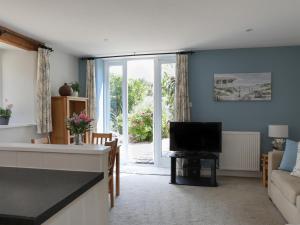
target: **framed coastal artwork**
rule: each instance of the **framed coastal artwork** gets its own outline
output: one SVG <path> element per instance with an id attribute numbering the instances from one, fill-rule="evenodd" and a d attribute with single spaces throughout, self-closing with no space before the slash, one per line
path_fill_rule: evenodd
<path id="1" fill-rule="evenodd" d="M 265 73 L 243 73 L 221 74 L 214 74 L 214 99 L 217 101 L 270 101 L 272 93 L 271 84 L 271 75 L 270 71 Z"/>

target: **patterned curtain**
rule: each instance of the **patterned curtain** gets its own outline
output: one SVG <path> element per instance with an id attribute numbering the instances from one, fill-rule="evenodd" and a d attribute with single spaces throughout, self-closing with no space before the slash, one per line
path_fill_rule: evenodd
<path id="1" fill-rule="evenodd" d="M 51 95 L 50 72 L 50 65 L 49 61 L 50 51 L 46 49 L 40 48 L 38 50 L 37 72 L 36 87 L 36 113 L 37 131 L 39 134 L 44 133 L 48 133 L 52 131 L 51 107 Z"/>
<path id="2" fill-rule="evenodd" d="M 96 85 L 95 60 L 87 60 L 87 64 L 86 79 L 86 95 L 88 99 L 88 110 L 87 110 L 90 117 L 96 120 Z M 94 121 L 92 125 L 93 125 L 93 131 L 96 131 L 97 127 L 97 121 Z"/>
<path id="3" fill-rule="evenodd" d="M 176 121 L 183 122 L 190 121 L 190 111 L 189 102 L 188 81 L 188 55 L 186 54 L 177 54 L 176 61 L 176 79 L 175 100 L 175 109 L 176 107 L 175 117 Z"/>
<path id="4" fill-rule="evenodd" d="M 177 54 L 176 59 L 176 78 L 175 99 L 175 121 L 181 122 L 185 122 L 190 121 L 190 112 L 189 101 L 188 80 L 188 55 L 186 54 Z M 178 167 L 177 174 L 180 175 L 187 175 L 185 170 L 183 169 L 186 162 L 186 160 L 182 159 L 177 159 L 177 169 Z"/>

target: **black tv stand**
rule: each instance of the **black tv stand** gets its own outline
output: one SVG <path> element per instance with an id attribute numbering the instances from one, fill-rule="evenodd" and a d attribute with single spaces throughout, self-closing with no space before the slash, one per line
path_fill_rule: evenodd
<path id="1" fill-rule="evenodd" d="M 173 184 L 181 185 L 202 186 L 216 187 L 217 186 L 216 175 L 216 163 L 218 159 L 218 156 L 214 154 L 210 153 L 188 152 L 175 152 L 171 154 L 170 153 L 171 163 L 171 179 L 170 183 Z M 195 171 L 199 171 L 199 175 L 177 176 L 176 171 L 176 159 L 179 159 L 178 158 L 190 160 L 194 160 L 199 161 L 198 165 L 191 164 L 193 165 L 188 165 L 188 169 L 192 169 Z M 211 176 L 209 177 L 200 175 L 201 167 L 200 160 L 202 159 L 208 160 L 212 163 L 210 163 L 211 167 Z"/>

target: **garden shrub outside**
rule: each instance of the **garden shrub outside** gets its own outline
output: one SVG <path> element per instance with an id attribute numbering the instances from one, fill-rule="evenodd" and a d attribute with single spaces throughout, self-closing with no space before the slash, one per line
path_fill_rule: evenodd
<path id="1" fill-rule="evenodd" d="M 153 138 L 153 112 L 154 108 L 153 101 L 154 103 L 153 94 L 153 84 L 144 79 L 138 78 L 140 79 L 128 79 L 128 129 L 130 142 L 151 142 Z M 162 75 L 161 87 L 162 95 L 162 138 L 168 138 L 169 134 L 169 121 L 174 119 L 175 84 L 175 77 L 170 76 L 166 71 Z M 110 116 L 111 122 L 111 127 L 112 131 L 117 133 L 122 134 L 122 127 L 123 129 L 122 121 L 122 77 L 115 74 L 110 74 L 109 80 L 110 90 L 110 102 L 111 112 Z"/>

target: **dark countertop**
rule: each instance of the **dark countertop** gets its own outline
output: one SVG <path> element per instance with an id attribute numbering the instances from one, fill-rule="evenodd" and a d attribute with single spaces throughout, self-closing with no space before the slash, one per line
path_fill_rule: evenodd
<path id="1" fill-rule="evenodd" d="M 103 179 L 104 173 L 66 171 L 54 170 L 33 169 L 17 168 L 0 167 L 0 225 L 40 225 L 66 206 L 97 183 Z"/>

